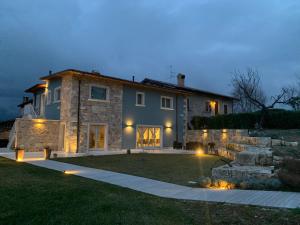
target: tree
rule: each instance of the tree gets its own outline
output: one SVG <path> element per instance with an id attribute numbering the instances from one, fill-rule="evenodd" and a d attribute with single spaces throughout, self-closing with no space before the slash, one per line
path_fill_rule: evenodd
<path id="1" fill-rule="evenodd" d="M 287 100 L 288 98 L 287 105 L 288 105 L 294 110 L 300 110 L 300 76 L 297 76 L 298 80 L 297 85 L 288 87 L 287 90 L 288 88 Z"/>
<path id="2" fill-rule="evenodd" d="M 258 71 L 251 68 L 248 68 L 245 73 L 238 70 L 235 71 L 232 79 L 233 93 L 236 97 L 240 99 L 239 104 L 241 109 L 249 112 L 260 110 L 261 114 L 259 123 L 258 121 L 259 128 L 262 128 L 264 123 L 264 119 L 269 109 L 273 109 L 277 104 L 288 104 L 294 96 L 292 89 L 286 88 L 282 88 L 278 95 L 272 96 L 268 99 L 261 86 L 261 79 Z"/>

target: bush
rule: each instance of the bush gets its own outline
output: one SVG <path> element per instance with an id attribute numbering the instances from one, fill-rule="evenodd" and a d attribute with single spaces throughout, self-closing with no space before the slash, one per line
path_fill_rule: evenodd
<path id="1" fill-rule="evenodd" d="M 255 125 L 260 121 L 260 117 L 261 113 L 259 110 L 258 112 L 248 113 L 244 113 L 224 115 L 220 115 L 213 117 L 201 117 L 199 116 L 193 117 L 192 122 L 194 129 L 201 129 L 205 128 L 212 129 L 221 129 L 225 128 L 230 129 L 256 129 Z M 269 110 L 265 116 L 263 127 L 266 129 L 300 129 L 300 111 L 275 110 Z"/>
<path id="2" fill-rule="evenodd" d="M 186 149 L 189 150 L 196 150 L 200 148 L 203 148 L 203 143 L 199 142 L 188 142 L 186 145 Z"/>
<path id="3" fill-rule="evenodd" d="M 299 174 L 300 176 L 300 159 L 285 158 L 282 163 L 281 167 L 292 173 Z"/>
<path id="4" fill-rule="evenodd" d="M 183 146 L 181 142 L 174 141 L 173 146 L 174 149 L 182 149 Z"/>
<path id="5" fill-rule="evenodd" d="M 278 176 L 282 183 L 286 184 L 288 186 L 296 188 L 300 188 L 300 160 L 298 159 L 287 158 L 283 160 L 280 171 L 278 172 Z"/>
<path id="6" fill-rule="evenodd" d="M 207 177 L 203 177 L 203 176 L 199 178 L 197 184 L 198 182 L 198 185 L 202 188 L 207 188 L 211 187 L 212 183 L 211 178 Z"/>

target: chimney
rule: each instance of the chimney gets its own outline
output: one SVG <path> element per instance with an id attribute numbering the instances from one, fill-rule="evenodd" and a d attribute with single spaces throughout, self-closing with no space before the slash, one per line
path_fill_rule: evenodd
<path id="1" fill-rule="evenodd" d="M 177 85 L 180 87 L 184 87 L 185 85 L 185 75 L 180 73 L 177 75 Z"/>
<path id="2" fill-rule="evenodd" d="M 25 96 L 23 96 L 23 103 L 27 103 L 29 101 L 29 97 Z"/>

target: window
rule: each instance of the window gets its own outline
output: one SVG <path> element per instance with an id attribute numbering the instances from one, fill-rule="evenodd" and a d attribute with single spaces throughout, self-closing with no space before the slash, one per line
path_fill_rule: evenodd
<path id="1" fill-rule="evenodd" d="M 136 106 L 145 106 L 145 94 L 142 92 L 137 92 L 136 95 Z"/>
<path id="2" fill-rule="evenodd" d="M 187 98 L 187 111 L 191 111 L 190 106 L 190 100 L 191 99 Z"/>
<path id="3" fill-rule="evenodd" d="M 205 105 L 205 111 L 207 112 L 211 112 L 212 111 L 210 102 L 208 100 Z"/>
<path id="4" fill-rule="evenodd" d="M 163 109 L 167 109 L 172 110 L 173 108 L 173 98 L 171 97 L 162 96 L 161 99 L 161 108 Z"/>
<path id="5" fill-rule="evenodd" d="M 61 100 L 61 89 L 62 88 L 58 87 L 54 89 L 54 102 L 60 102 Z"/>
<path id="6" fill-rule="evenodd" d="M 52 98 L 51 94 L 51 90 L 48 90 L 47 95 L 46 103 L 47 105 L 51 104 L 51 96 Z"/>
<path id="7" fill-rule="evenodd" d="M 224 107 L 224 113 L 225 115 L 228 114 L 228 105 L 225 104 Z"/>
<path id="8" fill-rule="evenodd" d="M 90 100 L 104 101 L 108 101 L 108 97 L 109 91 L 108 93 L 108 88 L 103 86 L 90 86 Z"/>

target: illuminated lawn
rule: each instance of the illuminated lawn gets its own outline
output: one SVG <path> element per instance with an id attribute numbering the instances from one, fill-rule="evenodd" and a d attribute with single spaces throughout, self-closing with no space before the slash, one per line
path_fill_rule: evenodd
<path id="1" fill-rule="evenodd" d="M 63 158 L 57 159 L 58 161 L 71 163 L 79 165 L 107 170 L 145 177 L 182 185 L 188 185 L 188 181 L 194 181 L 201 176 L 211 176 L 211 168 L 224 164 L 224 162 L 220 161 L 221 157 L 207 155 L 199 156 L 183 154 L 133 154 L 129 155 L 122 155 L 100 156 L 94 156 L 71 158 Z"/>
<path id="2" fill-rule="evenodd" d="M 82 224 L 86 225 L 93 224 L 97 224 L 114 225 L 118 224 L 127 225 L 138 225 L 143 224 L 148 225 L 152 225 L 211 224 L 217 225 L 230 224 L 242 225 L 265 224 L 277 225 L 288 224 L 299 224 L 300 218 L 300 210 L 292 210 L 265 209 L 257 207 L 252 207 L 236 205 L 230 205 L 198 202 L 194 201 L 180 201 L 161 198 L 103 183 L 38 167 L 23 163 L 17 163 L 11 160 L 0 158 L 0 224 L 35 225 L 61 225 L 70 224 L 75 225 Z"/>

